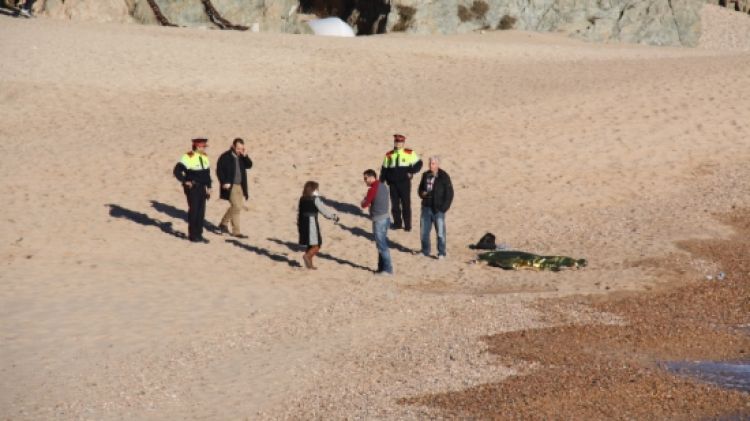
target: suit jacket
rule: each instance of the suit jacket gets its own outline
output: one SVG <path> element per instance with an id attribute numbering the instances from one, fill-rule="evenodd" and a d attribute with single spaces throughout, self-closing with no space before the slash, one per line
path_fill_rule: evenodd
<path id="1" fill-rule="evenodd" d="M 234 184 L 235 170 L 236 170 L 234 160 L 233 151 L 230 149 L 221 155 L 217 163 L 216 173 L 220 184 L 220 198 L 229 201 L 231 189 L 228 190 L 221 188 L 224 184 Z M 246 155 L 243 157 L 239 157 L 239 165 L 241 173 L 241 182 L 243 193 L 246 200 L 249 196 L 248 193 L 247 170 L 251 168 L 253 164 L 250 158 Z"/>
<path id="2" fill-rule="evenodd" d="M 427 178 L 431 175 L 431 171 L 424 172 L 421 179 L 418 190 L 419 196 L 422 197 L 422 205 L 430 208 L 438 212 L 447 212 L 452 204 L 454 193 L 452 183 L 448 173 L 438 168 L 438 173 L 434 180 L 432 192 L 427 193 Z"/>

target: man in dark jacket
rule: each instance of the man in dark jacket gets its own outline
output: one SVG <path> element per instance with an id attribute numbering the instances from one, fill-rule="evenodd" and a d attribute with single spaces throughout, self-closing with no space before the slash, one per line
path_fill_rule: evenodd
<path id="1" fill-rule="evenodd" d="M 431 251 L 430 237 L 431 227 L 435 226 L 437 235 L 438 259 L 443 259 L 446 255 L 446 234 L 445 215 L 452 203 L 454 194 L 452 183 L 448 173 L 439 168 L 439 160 L 437 156 L 429 157 L 429 170 L 423 173 L 418 189 L 418 194 L 422 198 L 421 217 L 421 245 L 423 255 L 429 256 Z"/>
<path id="2" fill-rule="evenodd" d="M 230 206 L 225 213 L 219 225 L 222 233 L 229 233 L 228 224 L 232 222 L 232 236 L 239 238 L 248 238 L 241 232 L 240 223 L 240 217 L 243 205 L 243 196 L 246 201 L 249 197 L 248 192 L 247 173 L 245 172 L 253 166 L 252 161 L 246 154 L 244 140 L 240 138 L 235 138 L 230 149 L 221 155 L 217 163 L 217 177 L 221 186 L 220 198 L 230 202 Z"/>

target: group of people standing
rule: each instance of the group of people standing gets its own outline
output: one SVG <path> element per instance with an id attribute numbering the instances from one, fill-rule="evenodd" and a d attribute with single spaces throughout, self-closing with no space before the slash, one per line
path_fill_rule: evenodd
<path id="1" fill-rule="evenodd" d="M 365 183 L 368 187 L 368 193 L 360 205 L 364 208 L 369 208 L 372 221 L 372 229 L 378 251 L 378 263 L 377 274 L 386 275 L 393 275 L 393 266 L 389 251 L 387 236 L 388 229 L 411 231 L 412 227 L 411 206 L 411 180 L 422 168 L 423 164 L 417 153 L 405 147 L 406 136 L 394 134 L 394 148 L 385 154 L 379 178 L 374 170 L 368 169 L 363 174 Z M 429 159 L 429 169 L 423 173 L 417 191 L 418 195 L 421 199 L 420 228 L 421 252 L 425 256 L 431 256 L 431 230 L 435 228 L 437 238 L 438 260 L 447 256 L 445 215 L 451 206 L 454 194 L 451 180 L 447 172 L 440 168 L 440 158 L 432 155 Z M 387 218 L 390 199 L 391 219 Z"/>
<path id="2" fill-rule="evenodd" d="M 386 276 L 394 273 L 388 242 L 388 229 L 402 229 L 407 232 L 412 231 L 411 204 L 411 180 L 422 168 L 423 164 L 418 154 L 405 146 L 406 136 L 395 134 L 393 148 L 385 154 L 379 177 L 375 170 L 369 168 L 363 172 L 363 179 L 368 188 L 366 195 L 359 205 L 364 209 L 369 209 L 373 234 L 378 252 L 378 262 L 376 274 Z M 440 158 L 432 155 L 429 159 L 429 169 L 423 173 L 417 191 L 421 200 L 420 229 L 421 252 L 425 256 L 431 256 L 431 230 L 435 228 L 437 239 L 437 259 L 446 258 L 446 229 L 445 216 L 452 204 L 454 192 L 451 180 L 447 172 L 440 168 Z M 206 151 L 208 139 L 195 137 L 192 141 L 192 150 L 184 154 L 173 170 L 174 175 L 182 184 L 188 203 L 188 237 L 192 242 L 209 243 L 202 235 L 205 216 L 205 204 L 211 193 L 210 163 Z M 219 226 L 221 234 L 229 234 L 238 238 L 248 238 L 240 229 L 240 217 L 243 206 L 243 199 L 248 200 L 247 170 L 252 168 L 253 162 L 247 155 L 243 138 L 235 138 L 230 149 L 222 154 L 218 160 L 216 172 L 221 188 L 220 198 L 230 202 L 230 206 L 225 213 Z M 339 217 L 324 204 L 319 193 L 319 184 L 315 181 L 307 181 L 304 186 L 298 205 L 297 224 L 300 244 L 306 247 L 302 259 L 306 268 L 315 270 L 314 259 L 322 245 L 322 235 L 318 218 L 319 214 L 338 223 Z"/>

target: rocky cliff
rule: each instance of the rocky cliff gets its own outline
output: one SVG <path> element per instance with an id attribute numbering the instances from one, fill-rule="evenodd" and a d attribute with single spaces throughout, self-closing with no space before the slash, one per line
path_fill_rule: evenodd
<path id="1" fill-rule="evenodd" d="M 700 10 L 704 3 L 699 0 L 487 0 L 459 0 L 435 2 L 427 0 L 398 0 L 388 21 L 393 31 L 400 21 L 409 20 L 403 25 L 405 30 L 420 33 L 438 32 L 443 33 L 472 31 L 479 29 L 518 29 L 538 31 L 562 31 L 591 41 L 620 41 L 658 45 L 675 45 L 696 46 L 700 36 Z"/>
<path id="2" fill-rule="evenodd" d="M 700 10 L 707 1 L 746 13 L 750 12 L 750 0 L 148 0 L 37 0 L 36 12 L 59 18 L 185 26 L 202 26 L 226 29 L 250 29 L 264 31 L 295 33 L 309 32 L 303 21 L 312 17 L 338 16 L 350 23 L 360 35 L 389 32 L 432 33 L 450 34 L 482 30 L 513 29 L 562 32 L 591 41 L 618 41 L 656 45 L 697 46 L 701 33 Z M 14 0 L 0 0 L 10 4 Z"/>

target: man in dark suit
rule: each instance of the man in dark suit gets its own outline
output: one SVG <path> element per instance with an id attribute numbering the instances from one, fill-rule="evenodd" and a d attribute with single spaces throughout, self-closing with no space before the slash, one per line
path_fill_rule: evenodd
<path id="1" fill-rule="evenodd" d="M 246 154 L 244 140 L 240 138 L 235 138 L 230 149 L 222 154 L 217 163 L 217 175 L 221 187 L 220 194 L 220 198 L 229 201 L 230 205 L 223 217 L 219 226 L 222 233 L 229 233 L 229 224 L 231 221 L 232 227 L 232 236 L 239 238 L 248 238 L 242 232 L 240 226 L 240 216 L 243 206 L 243 201 L 248 199 L 248 190 L 247 175 L 246 171 L 251 168 L 253 164 L 250 158 Z"/>

